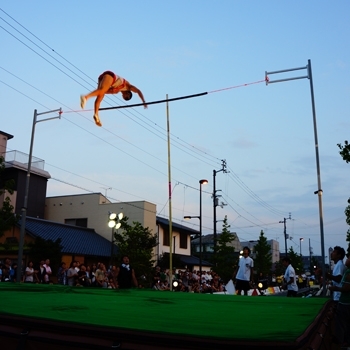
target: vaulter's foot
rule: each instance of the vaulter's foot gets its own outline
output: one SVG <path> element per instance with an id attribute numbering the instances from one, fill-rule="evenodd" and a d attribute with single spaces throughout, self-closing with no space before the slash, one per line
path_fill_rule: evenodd
<path id="1" fill-rule="evenodd" d="M 80 104 L 82 109 L 84 109 L 86 103 L 86 99 L 85 96 L 81 95 L 80 98 Z"/>
<path id="2" fill-rule="evenodd" d="M 96 125 L 100 127 L 102 126 L 102 124 L 98 116 L 99 115 L 94 115 L 93 117 Z"/>

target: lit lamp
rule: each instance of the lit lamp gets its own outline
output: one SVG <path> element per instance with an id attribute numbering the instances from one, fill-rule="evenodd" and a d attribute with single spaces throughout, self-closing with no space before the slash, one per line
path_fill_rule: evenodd
<path id="1" fill-rule="evenodd" d="M 200 280 L 201 282 L 202 274 L 202 185 L 207 184 L 208 184 L 208 180 L 203 179 L 199 181 L 200 187 L 200 212 L 199 216 L 184 216 L 184 219 L 188 219 L 197 218 L 199 219 L 199 225 L 200 229 L 199 236 L 199 264 L 200 276 Z"/>
<path id="2" fill-rule="evenodd" d="M 266 290 L 268 287 L 268 281 L 265 279 L 263 279 L 258 282 L 258 289 L 261 295 L 265 295 Z"/>
<path id="3" fill-rule="evenodd" d="M 118 230 L 121 226 L 121 224 L 120 219 L 121 221 L 123 217 L 123 213 L 115 214 L 117 213 L 109 213 L 109 217 L 108 226 L 112 229 L 111 242 L 111 266 L 112 264 L 113 250 L 114 230 Z"/>
<path id="4" fill-rule="evenodd" d="M 303 238 L 300 238 L 300 256 L 302 256 L 302 248 L 301 243 L 303 240 Z"/>

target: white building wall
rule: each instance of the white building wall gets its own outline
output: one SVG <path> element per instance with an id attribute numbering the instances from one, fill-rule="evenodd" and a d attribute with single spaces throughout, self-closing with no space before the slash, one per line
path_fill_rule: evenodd
<path id="1" fill-rule="evenodd" d="M 172 251 L 173 253 L 178 254 L 187 255 L 191 255 L 191 239 L 190 235 L 187 235 L 187 248 L 180 248 L 180 232 L 175 229 L 177 228 L 173 228 L 172 233 L 173 238 L 172 245 L 173 243 Z M 159 253 L 160 257 L 163 253 L 169 253 L 169 251 L 170 247 L 164 245 L 164 241 L 163 240 L 164 236 L 164 232 L 163 228 L 159 225 L 158 227 L 159 233 Z M 175 241 L 175 246 L 174 244 Z"/>
<path id="2" fill-rule="evenodd" d="M 100 235 L 110 240 L 112 236 L 112 229 L 108 227 L 109 212 L 122 213 L 129 218 L 130 224 L 134 221 L 140 222 L 142 226 L 147 227 L 155 234 L 157 229 L 156 224 L 156 205 L 149 202 L 143 201 L 112 203 L 104 196 L 100 193 L 92 193 L 94 194 L 61 196 L 51 197 L 46 198 L 45 219 L 57 222 L 64 223 L 66 219 L 78 219 L 87 218 L 87 228 L 93 228 Z"/>

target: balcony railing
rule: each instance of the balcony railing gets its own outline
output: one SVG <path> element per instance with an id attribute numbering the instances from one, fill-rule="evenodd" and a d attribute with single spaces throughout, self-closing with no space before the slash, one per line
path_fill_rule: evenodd
<path id="1" fill-rule="evenodd" d="M 23 164 L 26 168 L 28 165 L 29 159 L 29 155 L 25 153 L 18 151 L 14 150 L 16 151 L 11 151 L 7 152 L 4 154 L 5 162 L 9 163 L 13 162 L 17 162 Z M 32 156 L 32 160 L 31 167 L 34 167 L 38 169 L 44 170 L 45 162 L 45 161 L 36 157 Z"/>

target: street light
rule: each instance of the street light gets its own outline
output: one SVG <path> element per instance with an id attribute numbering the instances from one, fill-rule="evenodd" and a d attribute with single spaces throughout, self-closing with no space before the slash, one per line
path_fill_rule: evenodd
<path id="1" fill-rule="evenodd" d="M 123 213 L 115 214 L 117 213 L 109 213 L 109 217 L 108 226 L 112 229 L 111 242 L 111 252 L 110 265 L 112 265 L 113 250 L 114 244 L 113 245 L 114 237 L 114 230 L 118 230 L 121 226 L 121 224 L 120 219 L 121 221 L 123 217 Z"/>
<path id="2" fill-rule="evenodd" d="M 301 242 L 305 239 L 302 238 L 300 238 L 300 256 L 302 256 L 302 251 Z"/>
<path id="3" fill-rule="evenodd" d="M 199 219 L 199 225 L 200 229 L 199 238 L 199 262 L 200 276 L 200 280 L 201 282 L 202 274 L 202 185 L 207 184 L 208 184 L 208 180 L 204 179 L 203 179 L 199 181 L 200 187 L 200 212 L 199 216 L 184 216 L 184 219 L 188 219 L 197 218 Z"/>

